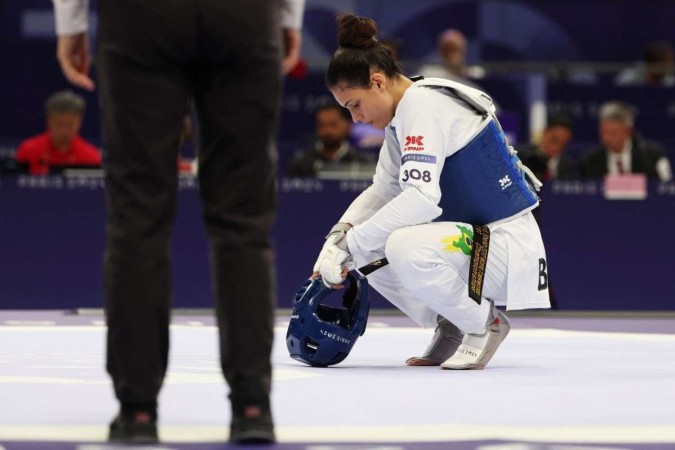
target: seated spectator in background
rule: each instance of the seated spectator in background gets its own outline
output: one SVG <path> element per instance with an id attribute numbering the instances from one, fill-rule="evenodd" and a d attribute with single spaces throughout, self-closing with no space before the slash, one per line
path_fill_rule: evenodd
<path id="1" fill-rule="evenodd" d="M 351 146 L 348 139 L 351 128 L 351 118 L 348 110 L 332 103 L 318 107 L 315 113 L 317 139 L 313 148 L 296 156 L 289 166 L 288 175 L 295 177 L 303 177 L 314 176 L 318 173 L 325 170 L 344 170 L 357 169 L 362 165 L 374 168 L 374 162 L 372 158 Z"/>
<path id="2" fill-rule="evenodd" d="M 599 136 L 601 145 L 589 151 L 579 164 L 580 175 L 585 178 L 602 178 L 608 174 L 614 175 L 634 173 L 645 173 L 649 179 L 668 181 L 672 178 L 671 167 L 662 147 L 657 143 L 643 139 L 638 133 L 634 132 L 634 110 L 628 105 L 619 101 L 606 103 L 600 108 L 599 119 Z"/>
<path id="3" fill-rule="evenodd" d="M 575 163 L 564 154 L 567 146 L 572 139 L 573 131 L 571 119 L 564 115 L 556 115 L 549 117 L 548 122 L 539 139 L 539 143 L 526 144 L 517 146 L 519 159 L 543 182 L 553 179 L 572 179 L 577 177 Z M 553 279 L 549 276 L 548 283 L 550 300 L 552 309 L 558 309 L 557 295 L 553 285 Z M 533 215 L 542 228 L 546 227 L 541 221 L 541 210 L 547 206 L 545 202 L 533 211 Z"/>
<path id="4" fill-rule="evenodd" d="M 551 179 L 570 179 L 576 177 L 576 170 L 574 162 L 564 154 L 565 150 L 573 135 L 572 122 L 567 116 L 553 116 L 549 120 L 547 125 L 542 133 L 538 144 L 527 144 L 517 147 L 518 155 L 523 164 L 530 168 L 539 179 L 543 181 Z"/>
<path id="5" fill-rule="evenodd" d="M 27 163 L 30 174 L 37 175 L 48 174 L 52 166 L 101 166 L 101 153 L 91 144 L 79 136 L 85 108 L 85 102 L 82 97 L 69 91 L 61 91 L 50 96 L 47 100 L 45 106 L 47 130 L 41 134 L 27 139 L 21 143 L 15 157 L 18 163 Z"/>
<path id="6" fill-rule="evenodd" d="M 467 49 L 467 42 L 465 37 L 462 32 L 456 29 L 449 29 L 442 32 L 439 36 L 437 42 L 437 47 L 438 53 L 443 63 L 442 65 L 432 64 L 424 65 L 419 68 L 418 73 L 425 78 L 439 78 L 448 79 L 482 91 L 489 95 L 487 91 L 471 80 L 485 78 L 485 68 L 475 65 L 471 66 L 467 65 L 465 61 Z M 501 109 L 498 103 L 492 99 L 499 115 Z"/>
<path id="7" fill-rule="evenodd" d="M 674 52 L 672 44 L 666 41 L 657 41 L 649 44 L 645 50 L 642 60 L 634 67 L 626 69 L 618 74 L 616 79 L 616 83 L 621 86 L 659 86 L 670 87 L 675 86 L 675 69 Z"/>
<path id="8" fill-rule="evenodd" d="M 193 121 L 192 117 L 189 113 L 184 116 L 179 139 L 178 169 L 180 173 L 196 174 L 197 165 L 197 161 L 194 143 Z"/>
<path id="9" fill-rule="evenodd" d="M 465 37 L 462 32 L 456 29 L 449 29 L 444 31 L 439 35 L 437 43 L 437 49 L 443 63 L 443 65 L 425 65 L 419 68 L 419 74 L 427 78 L 443 78 L 458 82 L 475 88 L 480 89 L 470 78 L 482 78 L 485 74 L 485 70 L 479 66 L 467 66 L 465 62 L 467 47 L 467 42 Z"/>

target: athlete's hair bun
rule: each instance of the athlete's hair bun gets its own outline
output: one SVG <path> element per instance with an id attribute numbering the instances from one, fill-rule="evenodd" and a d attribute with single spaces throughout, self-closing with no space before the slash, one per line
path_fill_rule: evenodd
<path id="1" fill-rule="evenodd" d="M 379 43 L 375 37 L 377 31 L 377 27 L 375 22 L 371 18 L 360 17 L 347 13 L 337 16 L 338 36 L 338 42 L 341 47 L 367 49 L 375 46 Z"/>
<path id="2" fill-rule="evenodd" d="M 380 71 L 392 80 L 403 73 L 401 68 L 394 58 L 390 49 L 376 39 L 377 28 L 376 23 L 371 19 L 347 13 L 337 16 L 337 23 L 339 47 L 332 56 L 326 75 L 326 83 L 329 88 L 342 84 L 346 87 L 368 89 L 371 85 L 371 73 Z"/>

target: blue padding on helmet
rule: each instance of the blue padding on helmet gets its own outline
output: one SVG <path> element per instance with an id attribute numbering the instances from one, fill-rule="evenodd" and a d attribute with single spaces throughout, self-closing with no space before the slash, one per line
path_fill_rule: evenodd
<path id="1" fill-rule="evenodd" d="M 347 357 L 359 336 L 364 334 L 369 313 L 368 286 L 367 279 L 356 272 L 350 272 L 345 281 L 347 287 L 343 290 L 337 290 L 326 287 L 323 283 L 321 277 L 307 280 L 293 297 L 293 310 L 286 338 L 287 347 L 292 358 L 312 366 L 324 367 L 340 363 Z M 342 293 L 342 307 L 327 306 L 324 301 L 330 294 Z"/>

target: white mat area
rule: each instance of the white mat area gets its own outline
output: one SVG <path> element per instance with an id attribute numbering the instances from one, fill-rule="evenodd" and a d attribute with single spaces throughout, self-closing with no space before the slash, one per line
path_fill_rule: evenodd
<path id="1" fill-rule="evenodd" d="M 514 329 L 485 371 L 447 371 L 436 368 L 406 367 L 402 361 L 425 348 L 432 330 L 390 327 L 374 320 L 347 360 L 332 369 L 309 368 L 287 357 L 283 319 L 276 330 L 273 404 L 280 442 L 402 442 L 488 439 L 546 440 L 552 442 L 675 442 L 675 335 L 567 331 L 552 329 Z M 106 425 L 117 410 L 110 383 L 104 371 L 104 326 L 40 326 L 0 326 L 0 439 L 103 440 L 106 435 Z M 161 437 L 167 441 L 206 442 L 226 440 L 229 420 L 227 389 L 218 369 L 216 328 L 196 323 L 192 325 L 172 325 L 170 372 L 160 398 Z"/>

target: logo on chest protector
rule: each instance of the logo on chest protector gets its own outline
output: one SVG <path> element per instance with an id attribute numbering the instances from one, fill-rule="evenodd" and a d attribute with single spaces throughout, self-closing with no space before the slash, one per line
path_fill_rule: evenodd
<path id="1" fill-rule="evenodd" d="M 510 175 L 504 175 L 506 176 L 500 179 L 499 180 L 500 186 L 503 191 L 505 189 L 512 185 L 512 181 L 509 176 Z"/>

